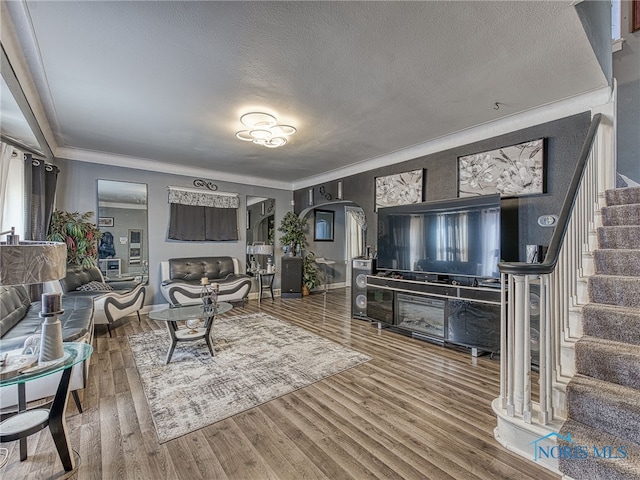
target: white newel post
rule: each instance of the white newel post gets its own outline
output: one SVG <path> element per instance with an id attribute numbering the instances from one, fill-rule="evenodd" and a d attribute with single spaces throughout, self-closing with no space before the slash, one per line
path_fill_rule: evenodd
<path id="1" fill-rule="evenodd" d="M 524 371 L 524 321 L 522 314 L 524 310 L 524 278 L 520 275 L 514 275 L 514 280 L 515 286 L 514 293 L 515 315 L 515 328 L 513 332 L 515 343 L 514 356 L 515 372 L 514 388 L 515 413 L 519 415 L 523 414 L 524 408 L 524 382 L 525 378 Z"/>

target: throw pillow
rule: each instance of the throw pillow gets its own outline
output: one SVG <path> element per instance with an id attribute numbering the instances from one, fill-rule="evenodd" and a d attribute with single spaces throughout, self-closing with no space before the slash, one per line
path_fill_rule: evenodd
<path id="1" fill-rule="evenodd" d="M 114 289 L 110 285 L 100 282 L 96 281 L 92 281 L 87 283 L 76 288 L 77 291 L 111 291 Z"/>

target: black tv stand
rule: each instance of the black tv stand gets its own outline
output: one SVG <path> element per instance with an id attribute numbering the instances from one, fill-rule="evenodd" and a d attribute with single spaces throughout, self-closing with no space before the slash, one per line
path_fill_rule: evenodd
<path id="1" fill-rule="evenodd" d="M 420 339 L 451 346 L 468 348 L 474 356 L 500 351 L 500 340 L 501 290 L 491 281 L 491 287 L 466 285 L 451 277 L 439 278 L 428 281 L 399 279 L 376 276 L 367 276 L 367 317 L 391 329 Z"/>

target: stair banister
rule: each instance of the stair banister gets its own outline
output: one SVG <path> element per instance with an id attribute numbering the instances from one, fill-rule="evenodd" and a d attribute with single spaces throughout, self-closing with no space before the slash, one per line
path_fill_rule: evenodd
<path id="1" fill-rule="evenodd" d="M 556 265 L 561 247 L 573 208 L 574 208 L 577 192 L 585 172 L 585 167 L 594 143 L 599 126 L 602 118 L 602 114 L 595 114 L 592 120 L 584 143 L 581 150 L 578 162 L 575 167 L 571 182 L 563 203 L 552 237 L 543 262 L 537 264 L 533 264 L 521 262 L 502 262 L 498 265 L 501 273 L 510 274 L 535 275 L 548 274 L 552 272 Z"/>
<path id="2" fill-rule="evenodd" d="M 527 424 L 548 425 L 564 407 L 554 404 L 553 388 L 555 379 L 562 373 L 561 342 L 570 336 L 569 316 L 571 307 L 576 306 L 578 301 L 578 284 L 582 266 L 582 253 L 588 249 L 589 233 L 594 224 L 593 219 L 598 208 L 599 159 L 594 157 L 602 154 L 598 144 L 598 132 L 603 116 L 597 113 L 593 118 L 583 145 L 548 248 L 542 263 L 500 262 L 499 267 L 502 283 L 501 361 L 500 396 L 496 405 L 508 416 Z M 531 398 L 530 282 L 540 283 L 539 402 L 534 404 Z M 537 420 L 532 413 L 537 410 Z"/>

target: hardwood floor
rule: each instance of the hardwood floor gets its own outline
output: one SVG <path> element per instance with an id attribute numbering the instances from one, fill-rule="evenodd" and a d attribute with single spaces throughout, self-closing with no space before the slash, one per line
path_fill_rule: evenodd
<path id="1" fill-rule="evenodd" d="M 499 392 L 499 362 L 488 357 L 473 358 L 468 354 L 405 337 L 360 320 L 351 320 L 349 290 L 339 289 L 299 299 L 264 300 L 259 308 L 255 299 L 244 308 L 237 307 L 227 316 L 262 311 L 374 357 L 371 361 L 165 444 L 159 444 L 126 335 L 164 327 L 143 316 L 140 323 L 132 316 L 113 329 L 112 339 L 101 328 L 96 331 L 88 388 L 80 393 L 85 413 L 79 414 L 70 400 L 67 411 L 67 423 L 79 466 L 71 478 L 84 479 L 357 479 L 543 479 L 560 478 L 530 461 L 508 452 L 494 440 L 492 431 L 496 423 L 490 404 Z M 0 471 L 3 480 L 18 479 L 64 478 L 63 472 L 48 429 L 29 437 L 29 456 L 26 462 L 19 462 L 17 442 L 2 445 L 10 450 L 9 464 Z"/>

